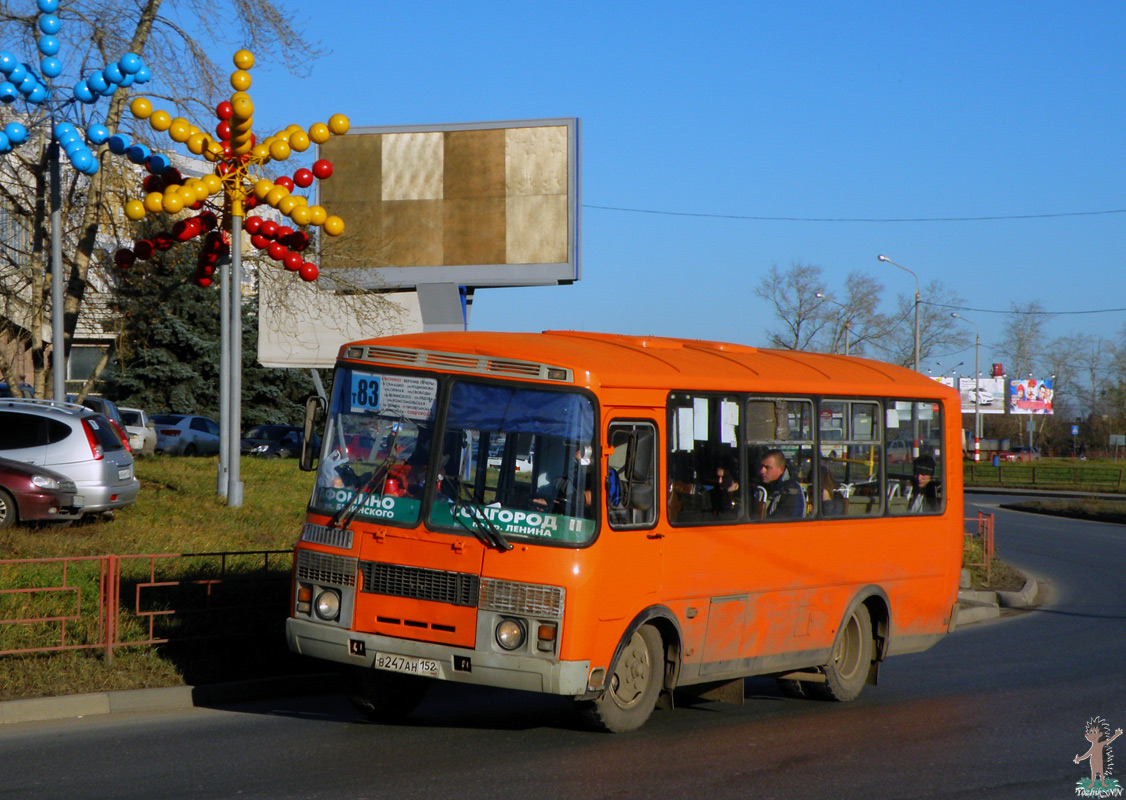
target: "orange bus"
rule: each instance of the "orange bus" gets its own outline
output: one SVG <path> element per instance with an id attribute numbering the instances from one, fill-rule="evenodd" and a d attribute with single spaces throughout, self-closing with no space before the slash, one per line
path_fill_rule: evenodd
<path id="1" fill-rule="evenodd" d="M 456 332 L 402 335 L 342 346 L 329 401 L 309 399 L 305 441 L 313 441 L 318 408 L 326 413 L 318 454 L 303 452 L 302 468 L 316 471 L 315 486 L 294 558 L 293 606 L 286 633 L 291 650 L 348 666 L 350 699 L 368 717 L 385 720 L 411 712 L 435 679 L 571 696 L 594 725 L 614 732 L 640 727 L 658 704 L 669 706 L 674 688 L 741 703 L 745 676 L 774 675 L 785 692 L 849 701 L 875 679 L 886 656 L 928 649 L 954 626 L 964 529 L 958 393 L 908 369 L 863 359 L 700 341 L 576 332 L 514 333 Z"/>

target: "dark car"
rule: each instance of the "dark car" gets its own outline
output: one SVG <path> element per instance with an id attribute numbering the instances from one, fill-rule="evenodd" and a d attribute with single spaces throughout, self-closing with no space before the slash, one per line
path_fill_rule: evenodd
<path id="1" fill-rule="evenodd" d="M 281 439 L 255 447 L 249 454 L 257 457 L 274 458 L 300 458 L 303 440 L 303 432 L 298 430 L 289 432 Z M 314 437 L 313 444 L 315 449 L 319 449 L 319 437 Z"/>
<path id="2" fill-rule="evenodd" d="M 302 434 L 302 429 L 296 426 L 273 424 L 267 424 L 254 427 L 244 433 L 240 445 L 240 452 L 244 455 L 261 455 L 265 454 L 264 448 L 279 443 L 290 434 Z"/>
<path id="3" fill-rule="evenodd" d="M 0 382 L 0 397 L 13 397 L 18 398 L 22 397 L 31 398 L 35 398 L 34 387 L 29 384 L 21 382 L 17 386 L 13 388 L 6 382 Z"/>
<path id="4" fill-rule="evenodd" d="M 77 488 L 73 481 L 54 471 L 17 461 L 0 458 L 0 530 L 21 522 L 65 520 L 81 517 L 81 499 L 76 499 Z"/>

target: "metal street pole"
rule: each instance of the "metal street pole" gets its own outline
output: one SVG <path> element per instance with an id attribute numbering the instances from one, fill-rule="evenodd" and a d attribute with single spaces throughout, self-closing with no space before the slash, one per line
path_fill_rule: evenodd
<path id="1" fill-rule="evenodd" d="M 61 180 L 58 142 L 53 139 L 48 146 L 48 154 L 50 181 L 51 256 L 52 337 L 52 399 L 63 402 L 66 398 L 65 383 L 64 285 L 64 280 L 61 250 L 62 227 L 61 218 Z"/>
<path id="2" fill-rule="evenodd" d="M 974 372 L 975 378 L 975 438 L 980 439 L 982 435 L 980 412 L 980 338 L 978 326 L 973 322 L 956 313 L 951 313 L 951 317 L 959 319 L 971 325 L 975 328 L 975 368 Z"/>
<path id="3" fill-rule="evenodd" d="M 220 445 L 217 478 L 217 493 L 222 497 L 226 498 L 228 494 L 229 468 L 228 458 L 230 427 L 229 413 L 230 409 L 230 302 L 233 293 L 231 287 L 231 271 L 229 259 L 220 260 L 220 306 L 221 337 L 220 360 L 220 397 L 219 401 L 220 419 Z"/>
<path id="4" fill-rule="evenodd" d="M 883 255 L 878 255 L 878 260 L 892 265 L 912 275 L 915 281 L 914 314 L 914 367 L 915 371 L 919 371 L 920 354 L 920 301 L 921 299 L 919 281 L 917 274 L 913 271 L 891 260 Z"/>
<path id="5" fill-rule="evenodd" d="M 237 198 L 232 215 L 231 252 L 230 344 L 228 462 L 228 481 L 227 506 L 242 507 L 243 487 L 240 474 L 241 460 L 241 375 L 242 353 L 241 298 L 242 273 L 241 268 L 243 216 L 242 210 L 242 198 Z"/>

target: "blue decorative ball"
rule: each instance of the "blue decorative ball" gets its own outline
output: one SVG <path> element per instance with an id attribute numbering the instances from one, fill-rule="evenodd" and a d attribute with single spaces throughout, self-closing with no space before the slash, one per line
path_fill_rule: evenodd
<path id="1" fill-rule="evenodd" d="M 126 152 L 126 156 L 132 163 L 140 165 L 144 164 L 151 154 L 150 148 L 140 143 L 131 145 Z"/>
<path id="2" fill-rule="evenodd" d="M 41 13 L 48 14 L 52 14 L 57 11 L 59 4 L 59 0 L 38 0 L 38 8 Z"/>
<path id="3" fill-rule="evenodd" d="M 0 101 L 7 103 L 13 102 L 19 95 L 17 88 L 9 81 L 0 82 Z"/>
<path id="4" fill-rule="evenodd" d="M 98 71 L 90 74 L 86 79 L 86 83 L 92 93 L 99 94 L 103 94 L 108 88 L 110 84 L 106 79 L 102 72 Z"/>
<path id="5" fill-rule="evenodd" d="M 0 51 L 0 72 L 8 76 L 19 63 L 14 55 L 7 51 Z"/>
<path id="6" fill-rule="evenodd" d="M 50 93 L 46 86 L 42 84 L 37 84 L 33 90 L 27 95 L 27 100 L 34 104 L 40 104 L 50 97 Z"/>
<path id="7" fill-rule="evenodd" d="M 28 137 L 28 131 L 25 126 L 17 122 L 11 122 L 4 126 L 4 132 L 13 145 L 17 145 L 26 141 Z"/>
<path id="8" fill-rule="evenodd" d="M 107 65 L 103 70 L 103 74 L 109 84 L 120 84 L 123 79 L 124 81 L 124 73 L 121 69 L 118 63 L 114 62 Z"/>
<path id="9" fill-rule="evenodd" d="M 61 27 L 61 23 L 58 17 L 52 13 L 47 13 L 40 16 L 38 22 L 39 30 L 43 33 L 49 35 L 53 35 L 57 34 Z"/>
<path id="10" fill-rule="evenodd" d="M 0 153 L 4 153 L 8 152 L 13 148 L 6 134 L 0 131 Z"/>
<path id="11" fill-rule="evenodd" d="M 52 56 L 48 56 L 43 58 L 40 63 L 40 67 L 43 75 L 49 78 L 54 78 L 59 76 L 62 71 L 62 64 L 60 60 Z"/>
<path id="12" fill-rule="evenodd" d="M 143 59 L 138 55 L 134 53 L 127 53 L 119 59 L 118 64 L 122 72 L 131 75 L 135 74 L 144 67 Z"/>
<path id="13" fill-rule="evenodd" d="M 74 96 L 80 101 L 87 104 L 95 102 L 97 98 L 90 89 L 85 80 L 81 80 L 74 86 Z"/>
<path id="14" fill-rule="evenodd" d="M 120 134 L 113 134 L 107 141 L 110 151 L 118 155 L 125 154 L 131 143 L 128 138 Z"/>
<path id="15" fill-rule="evenodd" d="M 21 82 L 27 77 L 27 69 L 23 64 L 17 63 L 9 73 L 9 80 L 18 87 Z"/>
<path id="16" fill-rule="evenodd" d="M 68 153 L 72 164 L 78 170 L 84 172 L 89 168 L 90 164 L 94 159 L 93 155 L 89 149 L 84 148 L 72 154 Z"/>
<path id="17" fill-rule="evenodd" d="M 147 82 L 151 79 L 151 72 L 147 66 L 143 66 L 135 75 L 135 82 L 138 84 L 143 84 Z"/>
<path id="18" fill-rule="evenodd" d="M 104 125 L 96 124 L 88 127 L 86 131 L 86 138 L 91 144 L 100 145 L 106 142 L 110 136 L 110 130 Z"/>

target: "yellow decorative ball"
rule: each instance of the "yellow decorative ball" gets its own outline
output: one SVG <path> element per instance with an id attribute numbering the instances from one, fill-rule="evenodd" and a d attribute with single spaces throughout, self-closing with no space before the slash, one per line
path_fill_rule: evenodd
<path id="1" fill-rule="evenodd" d="M 248 119 L 252 116 L 254 109 L 253 103 L 249 95 L 241 92 L 238 92 L 231 97 L 231 104 L 236 118 Z M 236 123 L 232 120 L 232 126 Z"/>
<path id="2" fill-rule="evenodd" d="M 265 143 L 258 143 L 250 149 L 251 154 L 255 159 L 264 160 L 270 156 L 270 149 Z"/>
<path id="3" fill-rule="evenodd" d="M 299 204 L 293 209 L 289 215 L 290 219 L 297 225 L 303 227 L 309 225 L 311 221 L 311 213 L 309 207 Z"/>
<path id="4" fill-rule="evenodd" d="M 310 219 L 310 224 L 317 226 L 323 226 L 328 217 L 327 211 L 322 207 L 318 205 L 309 207 Z"/>
<path id="5" fill-rule="evenodd" d="M 290 216 L 295 209 L 300 206 L 300 201 L 302 198 L 298 195 L 290 194 L 279 201 L 277 205 L 278 210 L 286 216 Z"/>
<path id="6" fill-rule="evenodd" d="M 278 161 L 282 161 L 288 158 L 291 153 L 291 148 L 288 143 L 281 139 L 276 139 L 268 145 L 269 154 L 271 158 Z"/>
<path id="7" fill-rule="evenodd" d="M 203 155 L 207 138 L 205 134 L 197 132 L 189 136 L 187 140 L 187 147 L 189 151 L 195 155 Z"/>
<path id="8" fill-rule="evenodd" d="M 253 185 L 253 191 L 256 198 L 261 201 L 265 200 L 268 193 L 274 186 L 273 182 L 267 179 L 260 179 Z"/>
<path id="9" fill-rule="evenodd" d="M 212 173 L 202 177 L 201 180 L 207 188 L 209 194 L 215 194 L 222 190 L 222 182 L 218 176 Z"/>
<path id="10" fill-rule="evenodd" d="M 144 199 L 144 206 L 147 211 L 153 213 L 159 213 L 163 211 L 163 194 L 160 192 L 149 192 Z"/>
<path id="11" fill-rule="evenodd" d="M 269 191 L 266 196 L 266 202 L 273 207 L 277 207 L 281 200 L 289 194 L 289 190 L 284 187 L 285 186 L 274 185 Z"/>
<path id="12" fill-rule="evenodd" d="M 172 117 L 167 111 L 161 110 L 156 110 L 150 115 L 149 120 L 151 127 L 157 131 L 164 131 L 168 130 L 172 122 Z"/>
<path id="13" fill-rule="evenodd" d="M 324 222 L 323 229 L 328 236 L 338 236 L 344 232 L 344 222 L 339 216 L 328 216 Z"/>
<path id="14" fill-rule="evenodd" d="M 233 88 L 238 91 L 245 91 L 250 88 L 252 81 L 250 74 L 244 70 L 240 69 L 232 73 L 230 77 L 230 83 Z"/>
<path id="15" fill-rule="evenodd" d="M 177 117 L 171 121 L 168 132 L 173 141 L 180 143 L 186 143 L 190 135 L 190 123 L 183 118 Z"/>
<path id="16" fill-rule="evenodd" d="M 146 119 L 152 114 L 153 110 L 152 104 L 147 98 L 141 97 L 137 97 L 132 100 L 130 107 L 131 111 L 136 118 L 141 119 Z"/>
<path id="17" fill-rule="evenodd" d="M 182 210 L 184 203 L 178 192 L 167 192 L 163 195 L 162 204 L 162 208 L 166 213 L 175 214 Z"/>
<path id="18" fill-rule="evenodd" d="M 309 138 L 315 143 L 320 144 L 327 142 L 331 135 L 328 126 L 323 123 L 316 123 L 311 125 L 308 131 Z"/>
<path id="19" fill-rule="evenodd" d="M 139 200 L 129 200 L 125 205 L 125 214 L 129 220 L 138 221 L 144 218 L 146 214 L 146 209 L 143 203 Z"/>
<path id="20" fill-rule="evenodd" d="M 346 134 L 350 127 L 350 122 L 347 116 L 341 114 L 337 114 L 330 117 L 328 122 L 328 126 L 332 134 L 341 135 Z"/>
<path id="21" fill-rule="evenodd" d="M 307 133 L 301 129 L 292 133 L 289 137 L 288 143 L 292 151 L 299 152 L 304 152 L 310 145 L 310 139 Z"/>
<path id="22" fill-rule="evenodd" d="M 253 67 L 255 62 L 253 54 L 249 50 L 241 49 L 234 54 L 233 61 L 234 65 L 240 70 L 247 70 Z"/>

